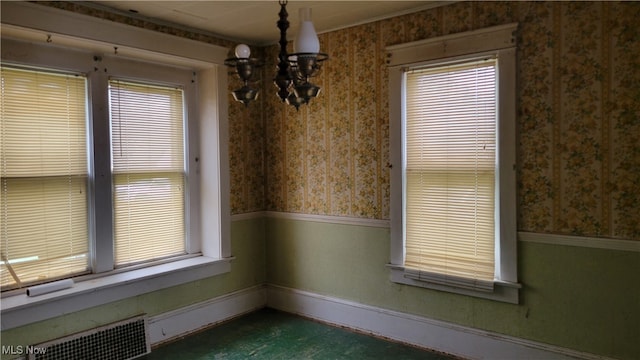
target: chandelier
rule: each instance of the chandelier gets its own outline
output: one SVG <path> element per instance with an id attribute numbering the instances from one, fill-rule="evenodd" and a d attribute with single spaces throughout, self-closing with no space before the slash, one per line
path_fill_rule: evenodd
<path id="1" fill-rule="evenodd" d="M 280 7 L 279 20 L 276 25 L 280 31 L 280 49 L 278 57 L 277 72 L 273 82 L 277 88 L 277 95 L 282 101 L 298 108 L 303 104 L 308 104 L 310 100 L 318 95 L 321 89 L 310 81 L 312 77 L 316 76 L 321 68 L 322 62 L 328 59 L 328 55 L 320 52 L 319 40 L 312 22 L 310 8 L 303 8 L 299 9 L 300 23 L 299 31 L 293 45 L 294 53 L 288 54 L 287 49 L 287 37 L 286 32 L 289 27 L 288 14 L 286 10 L 287 0 L 279 0 Z M 226 65 L 233 68 L 234 72 L 243 82 L 243 87 L 232 91 L 235 100 L 247 105 L 258 97 L 259 89 L 253 86 L 255 70 L 264 64 L 260 59 L 252 58 L 249 46 L 245 44 L 238 44 L 235 49 L 235 57 L 224 60 Z"/>

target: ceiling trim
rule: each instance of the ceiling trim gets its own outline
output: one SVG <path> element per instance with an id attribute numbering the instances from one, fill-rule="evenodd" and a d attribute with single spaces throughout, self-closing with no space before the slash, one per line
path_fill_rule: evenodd
<path id="1" fill-rule="evenodd" d="M 78 47 L 83 46 L 100 50 L 109 49 L 123 55 L 127 54 L 136 57 L 148 58 L 161 57 L 166 61 L 172 59 L 183 64 L 188 63 L 198 68 L 205 68 L 214 65 L 223 65 L 228 52 L 228 48 L 199 41 L 179 37 L 175 37 L 170 43 L 166 38 L 172 35 L 97 18 L 51 7 L 47 7 L 26 2 L 4 2 L 2 4 L 2 33 L 3 37 L 11 35 L 17 38 L 32 38 L 39 37 L 44 41 L 50 36 L 52 42 Z"/>
<path id="2" fill-rule="evenodd" d="M 348 25 L 332 28 L 319 32 L 319 34 L 327 33 L 361 25 L 367 24 L 401 16 L 419 12 L 428 10 L 444 6 L 455 3 L 462 0 L 454 0 L 452 1 L 427 1 L 425 5 L 420 7 L 399 11 L 394 12 L 379 16 L 372 17 L 365 20 L 353 23 Z M 276 42 L 274 40 L 274 45 Z"/>
<path id="3" fill-rule="evenodd" d="M 233 42 L 235 43 L 244 41 L 242 39 L 230 37 L 198 28 L 196 28 L 181 24 L 160 19 L 147 16 L 132 12 L 110 7 L 105 5 L 88 1 L 79 1 L 78 3 L 85 7 L 134 19 L 155 24 L 189 32 L 200 34 L 221 40 Z"/>
<path id="4" fill-rule="evenodd" d="M 271 46 L 277 44 L 279 40 L 279 31 L 276 25 L 277 18 L 274 14 L 273 20 L 274 24 L 273 29 L 273 39 L 265 42 L 255 42 L 249 41 L 245 38 L 227 36 L 203 29 L 140 14 L 135 12 L 128 11 L 89 1 L 79 1 L 77 3 L 88 8 L 94 9 L 118 15 L 129 18 L 186 31 L 212 37 L 221 40 L 236 43 L 246 43 L 252 46 Z M 318 34 L 323 34 L 345 29 L 360 25 L 372 23 L 392 18 L 436 8 L 452 4 L 461 1 L 459 0 L 439 1 L 426 1 L 424 5 L 404 10 L 391 12 L 383 15 L 373 16 L 364 20 L 351 23 L 341 26 L 334 27 L 324 30 L 318 31 Z M 289 40 L 293 40 L 292 36 Z"/>

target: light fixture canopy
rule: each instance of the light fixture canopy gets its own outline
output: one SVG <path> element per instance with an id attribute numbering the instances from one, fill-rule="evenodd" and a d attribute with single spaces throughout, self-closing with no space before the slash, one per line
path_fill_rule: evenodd
<path id="1" fill-rule="evenodd" d="M 299 31 L 294 42 L 294 53 L 290 54 L 286 50 L 288 43 L 286 33 L 289 27 L 288 14 L 286 10 L 287 0 L 279 0 L 280 10 L 277 26 L 280 31 L 280 49 L 278 57 L 277 70 L 274 82 L 278 90 L 277 94 L 280 99 L 298 109 L 302 104 L 306 104 L 320 93 L 320 87 L 310 82 L 311 78 L 317 75 L 321 68 L 322 62 L 328 59 L 328 55 L 320 52 L 320 45 L 318 37 L 311 19 L 311 8 L 299 8 L 300 24 Z M 246 105 L 257 98 L 259 89 L 249 86 L 256 68 L 263 64 L 260 60 L 250 57 L 250 49 L 247 45 L 241 44 L 235 47 L 235 57 L 225 60 L 225 65 L 235 68 L 235 72 L 243 81 L 244 85 L 239 89 L 232 91 L 234 98 Z"/>

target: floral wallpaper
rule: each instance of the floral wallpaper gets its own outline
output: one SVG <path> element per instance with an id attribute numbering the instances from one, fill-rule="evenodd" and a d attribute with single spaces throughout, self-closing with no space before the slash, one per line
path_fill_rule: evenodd
<path id="1" fill-rule="evenodd" d="M 640 2 L 528 2 L 530 1 L 457 3 L 319 35 L 321 48 L 330 55 L 320 75 L 312 80 L 323 89 L 318 97 L 298 111 L 279 102 L 271 80 L 274 76 L 277 46 L 258 49 L 268 61 L 262 69 L 261 94 L 257 102 L 247 107 L 230 99 L 229 118 L 230 122 L 231 212 L 237 214 L 263 210 L 382 219 L 389 219 L 389 155 L 388 76 L 385 51 L 386 46 L 518 21 L 518 88 L 517 121 L 518 229 L 524 231 L 607 237 L 640 240 L 640 66 Z M 44 2 L 44 4 L 233 48 L 235 44 L 203 35 L 108 13 L 71 2 Z M 238 84 L 230 77 L 230 89 Z M 278 33 L 274 25 L 274 40 Z"/>
<path id="2" fill-rule="evenodd" d="M 640 2 L 462 2 L 320 35 L 321 48 L 330 55 L 321 73 L 314 81 L 323 88 L 320 96 L 298 112 L 277 102 L 269 81 L 264 83 L 265 150 L 265 210 L 383 219 L 389 219 L 388 73 L 385 66 L 385 46 L 513 22 L 519 22 L 518 44 L 518 229 L 524 231 L 635 239 L 640 240 L 640 89 L 639 84 L 640 32 Z M 266 50 L 275 58 L 276 48 Z"/>

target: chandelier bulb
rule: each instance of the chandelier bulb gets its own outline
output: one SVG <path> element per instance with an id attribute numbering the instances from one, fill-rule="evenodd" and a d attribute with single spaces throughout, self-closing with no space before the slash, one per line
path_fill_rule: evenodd
<path id="1" fill-rule="evenodd" d="M 248 45 L 244 44 L 240 44 L 235 47 L 235 54 L 237 58 L 249 58 L 250 56 L 250 49 Z"/>

